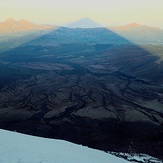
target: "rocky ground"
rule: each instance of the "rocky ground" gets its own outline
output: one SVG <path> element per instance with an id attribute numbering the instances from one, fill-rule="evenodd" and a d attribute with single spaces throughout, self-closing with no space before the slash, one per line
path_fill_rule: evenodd
<path id="1" fill-rule="evenodd" d="M 163 142 L 162 138 L 163 130 L 162 126 L 163 122 L 163 103 L 162 99 L 163 95 L 163 88 L 157 85 L 148 83 L 142 80 L 126 77 L 125 75 L 118 72 L 113 72 L 107 75 L 100 75 L 92 72 L 83 74 L 84 75 L 70 74 L 62 75 L 51 71 L 50 71 L 22 80 L 18 80 L 9 84 L 4 85 L 1 89 L 0 94 L 0 127 L 25 133 L 47 137 L 60 138 L 86 145 L 96 148 L 106 150 L 120 151 L 127 152 L 130 145 L 136 152 L 143 152 L 155 156 L 162 157 L 161 151 L 163 146 Z"/>

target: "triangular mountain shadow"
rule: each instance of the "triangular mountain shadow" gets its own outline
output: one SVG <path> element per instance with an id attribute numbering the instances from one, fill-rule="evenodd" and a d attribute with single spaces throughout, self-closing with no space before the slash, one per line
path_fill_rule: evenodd
<path id="1" fill-rule="evenodd" d="M 108 44 L 108 48 L 109 47 L 115 48 L 115 51 L 110 53 L 110 57 L 108 53 L 108 55 L 113 65 L 121 69 L 121 71 L 139 78 L 144 78 L 150 80 L 157 80 L 158 75 L 161 82 L 163 80 L 163 74 L 160 79 L 160 74 L 162 74 L 162 68 L 163 62 L 162 62 L 156 66 L 155 64 L 159 58 L 153 55 L 149 52 L 143 49 L 116 33 L 104 27 L 92 28 L 74 28 L 58 27 L 47 34 L 43 35 L 12 50 L 4 53 L 1 57 L 2 60 L 13 62 L 19 61 L 30 61 L 36 57 L 44 55 L 42 59 L 46 57 L 47 59 L 49 55 L 52 55 L 50 61 L 56 60 L 56 57 L 66 52 L 69 54 L 72 52 L 73 54 L 81 52 L 87 57 L 89 56 L 89 53 L 85 53 L 84 51 L 89 51 L 95 47 L 97 51 L 97 44 Z M 86 19 L 78 20 L 77 24 L 81 22 L 87 22 L 87 24 L 96 24 L 91 19 L 85 18 Z M 111 49 L 101 46 L 101 53 L 106 53 Z M 122 53 L 118 52 L 116 55 L 117 48 L 121 48 Z M 152 76 L 150 71 L 147 70 L 149 66 L 152 70 Z M 45 47 L 48 47 L 48 51 L 44 52 Z"/>
<path id="2" fill-rule="evenodd" d="M 60 44 L 81 44 L 85 43 L 102 44 L 131 44 L 129 45 L 134 44 L 128 40 L 105 27 L 88 18 L 84 18 L 67 25 L 67 27 L 63 26 L 64 27 L 59 27 L 53 30 L 49 33 L 34 40 L 24 45 L 39 45 L 43 46 L 48 45 L 52 45 L 52 46 L 59 43 Z"/>
<path id="3" fill-rule="evenodd" d="M 76 21 L 63 26 L 63 27 L 72 28 L 102 28 L 103 26 L 97 23 L 91 19 L 89 18 L 83 18 L 81 19 Z"/>

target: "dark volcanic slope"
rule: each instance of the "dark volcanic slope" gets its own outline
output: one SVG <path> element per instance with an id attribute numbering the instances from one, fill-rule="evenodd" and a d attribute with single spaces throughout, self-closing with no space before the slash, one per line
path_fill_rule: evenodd
<path id="1" fill-rule="evenodd" d="M 1 100 L 0 110 L 1 120 L 0 119 L 1 128 L 5 128 L 36 135 L 57 138 L 61 138 L 93 147 L 106 150 L 123 151 L 128 151 L 128 147 L 131 146 L 138 152 L 143 152 L 158 156 L 159 154 L 161 157 L 162 141 L 162 129 L 163 113 L 162 109 L 163 105 L 162 101 L 163 89 L 160 87 L 154 85 L 150 85 L 140 80 L 130 79 L 121 74 L 112 74 L 103 76 L 91 73 L 80 75 L 75 74 L 69 75 L 61 75 L 54 72 L 49 72 L 38 75 L 25 80 L 20 80 L 11 84 L 4 86 L 1 90 L 0 96 Z"/>
<path id="2" fill-rule="evenodd" d="M 0 127 L 5 129 L 16 130 L 25 133 L 42 136 L 56 138 L 61 138 L 92 147 L 105 150 L 130 152 L 132 147 L 132 151 L 147 153 L 162 158 L 163 142 L 163 89 L 162 62 L 156 62 L 159 58 L 131 43 L 119 36 L 104 29 L 73 29 L 61 28 L 53 32 L 25 45 L 2 54 L 0 58 L 1 77 L 0 86 Z"/>

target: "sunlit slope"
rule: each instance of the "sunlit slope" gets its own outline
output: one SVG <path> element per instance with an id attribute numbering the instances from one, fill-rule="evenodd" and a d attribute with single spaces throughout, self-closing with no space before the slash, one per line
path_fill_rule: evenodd
<path id="1" fill-rule="evenodd" d="M 0 53 L 10 49 L 12 49 L 21 45 L 43 35 L 47 33 L 52 29 L 56 27 L 52 26 L 47 26 L 35 24 L 32 23 L 23 19 L 17 21 L 13 19 L 9 19 L 4 22 L 0 22 Z"/>
<path id="2" fill-rule="evenodd" d="M 137 44 L 150 44 L 152 45 L 159 44 L 163 45 L 163 30 L 159 28 L 150 26 L 142 25 L 135 23 L 133 23 L 125 26 L 109 27 L 107 28 L 110 30 L 111 30 L 116 33 L 120 35 L 128 40 L 129 40 Z"/>
<path id="3" fill-rule="evenodd" d="M 22 19 L 18 21 L 17 21 L 13 19 L 9 19 L 4 22 L 0 22 L 0 34 L 4 34 L 8 33 L 12 34 L 13 33 L 24 32 L 35 31 L 40 30 L 44 30 L 53 28 L 53 26 L 46 26 L 34 24 L 26 20 Z"/>

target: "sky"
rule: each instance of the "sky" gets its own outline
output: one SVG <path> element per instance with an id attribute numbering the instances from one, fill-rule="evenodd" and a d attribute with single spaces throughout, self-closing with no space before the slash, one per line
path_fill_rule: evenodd
<path id="1" fill-rule="evenodd" d="M 85 17 L 88 17 L 101 24 L 105 26 L 120 25 L 124 25 L 132 23 L 138 23 L 148 25 L 157 26 L 163 28 L 163 0 L 0 0 L 0 21 L 3 21 L 9 18 L 12 18 L 16 20 L 23 19 L 37 23 L 44 24 L 50 24 L 61 25 L 69 23 Z"/>

